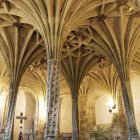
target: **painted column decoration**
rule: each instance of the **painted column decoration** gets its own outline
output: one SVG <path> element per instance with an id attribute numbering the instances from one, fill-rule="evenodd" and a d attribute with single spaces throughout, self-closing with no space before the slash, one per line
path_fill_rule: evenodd
<path id="1" fill-rule="evenodd" d="M 60 65 L 61 65 L 59 60 L 51 59 L 52 60 L 48 60 L 47 64 L 48 72 L 48 83 L 47 81 L 48 85 L 47 84 L 48 88 L 48 91 L 47 96 L 48 100 L 47 105 L 47 122 L 45 130 L 44 140 L 57 140 L 58 138 L 58 124 L 59 108 L 60 92 Z"/>
<path id="2" fill-rule="evenodd" d="M 16 103 L 17 97 L 17 87 L 13 85 L 15 84 L 10 84 L 9 100 L 8 109 L 8 114 L 7 119 L 5 132 L 3 138 L 3 140 L 11 140 L 13 131 L 13 127 L 15 112 Z M 13 81 L 12 83 L 14 83 Z"/>
<path id="3" fill-rule="evenodd" d="M 77 125 L 79 125 L 78 120 L 79 122 L 78 115 L 78 99 L 74 98 L 72 98 L 72 128 L 73 126 L 72 130 L 73 128 L 72 132 L 72 136 L 73 140 L 79 140 L 79 136 L 78 131 L 79 126 Z"/>

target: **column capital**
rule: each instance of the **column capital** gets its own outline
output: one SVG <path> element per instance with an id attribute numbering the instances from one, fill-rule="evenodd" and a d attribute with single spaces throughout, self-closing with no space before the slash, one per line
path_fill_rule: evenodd
<path id="1" fill-rule="evenodd" d="M 49 59 L 48 58 L 47 63 L 54 62 L 59 62 L 60 64 L 61 60 L 57 59 Z"/>

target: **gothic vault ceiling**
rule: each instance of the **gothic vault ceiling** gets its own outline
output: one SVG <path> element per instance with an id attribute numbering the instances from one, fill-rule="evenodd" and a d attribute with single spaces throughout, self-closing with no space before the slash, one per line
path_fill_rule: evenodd
<path id="1" fill-rule="evenodd" d="M 136 71 L 140 71 L 140 4 L 139 0 L 0 0 L 0 53 L 3 61 L 1 65 L 5 62 L 7 70 L 11 78 L 15 78 L 18 82 L 24 73 L 26 76 L 22 78 L 26 81 L 27 77 L 33 77 L 33 79 L 40 79 L 38 84 L 45 94 L 45 80 L 39 76 L 45 76 L 44 68 L 47 69 L 45 64 L 47 59 L 62 59 L 62 72 L 74 94 L 87 74 L 94 79 L 105 84 L 109 88 L 113 88 L 108 86 L 106 80 L 100 81 L 102 74 L 101 70 L 103 65 L 113 64 L 116 68 L 115 70 L 113 67 L 114 75 L 116 70 L 121 73 L 129 68 Z M 42 69 L 42 74 L 38 74 L 37 70 L 38 68 Z M 2 76 L 4 74 L 1 69 Z M 106 72 L 111 73 L 107 69 Z M 24 80 L 22 82 L 24 85 Z"/>

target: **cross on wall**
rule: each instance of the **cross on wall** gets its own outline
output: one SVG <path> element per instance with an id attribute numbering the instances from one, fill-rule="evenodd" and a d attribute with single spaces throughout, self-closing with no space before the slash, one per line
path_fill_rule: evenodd
<path id="1" fill-rule="evenodd" d="M 27 119 L 26 115 L 25 117 L 23 117 L 23 113 L 21 111 L 20 116 L 17 116 L 16 119 L 19 119 L 21 124 L 23 123 L 24 122 L 22 121 Z"/>

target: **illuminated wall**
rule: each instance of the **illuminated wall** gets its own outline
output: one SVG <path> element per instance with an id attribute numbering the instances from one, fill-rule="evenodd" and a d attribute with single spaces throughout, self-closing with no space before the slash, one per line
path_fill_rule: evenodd
<path id="1" fill-rule="evenodd" d="M 102 96 L 100 96 L 97 100 L 95 104 L 95 108 L 96 122 L 97 125 L 102 124 L 108 124 L 112 123 L 112 114 L 109 113 L 109 108 L 108 103 L 110 98 L 108 97 L 110 96 L 104 95 Z"/>
<path id="2" fill-rule="evenodd" d="M 138 74 L 135 73 L 132 73 L 131 77 L 132 76 L 131 84 L 132 88 L 132 92 L 134 105 L 135 114 L 136 122 L 139 134 L 140 134 L 140 118 L 139 120 L 140 116 L 140 74 L 136 73 Z"/>
<path id="3" fill-rule="evenodd" d="M 61 103 L 60 112 L 60 116 L 59 120 L 60 118 L 59 124 L 60 122 L 60 133 L 72 133 L 72 103 L 71 96 L 69 95 L 64 95 L 66 96 L 61 96 Z"/>

